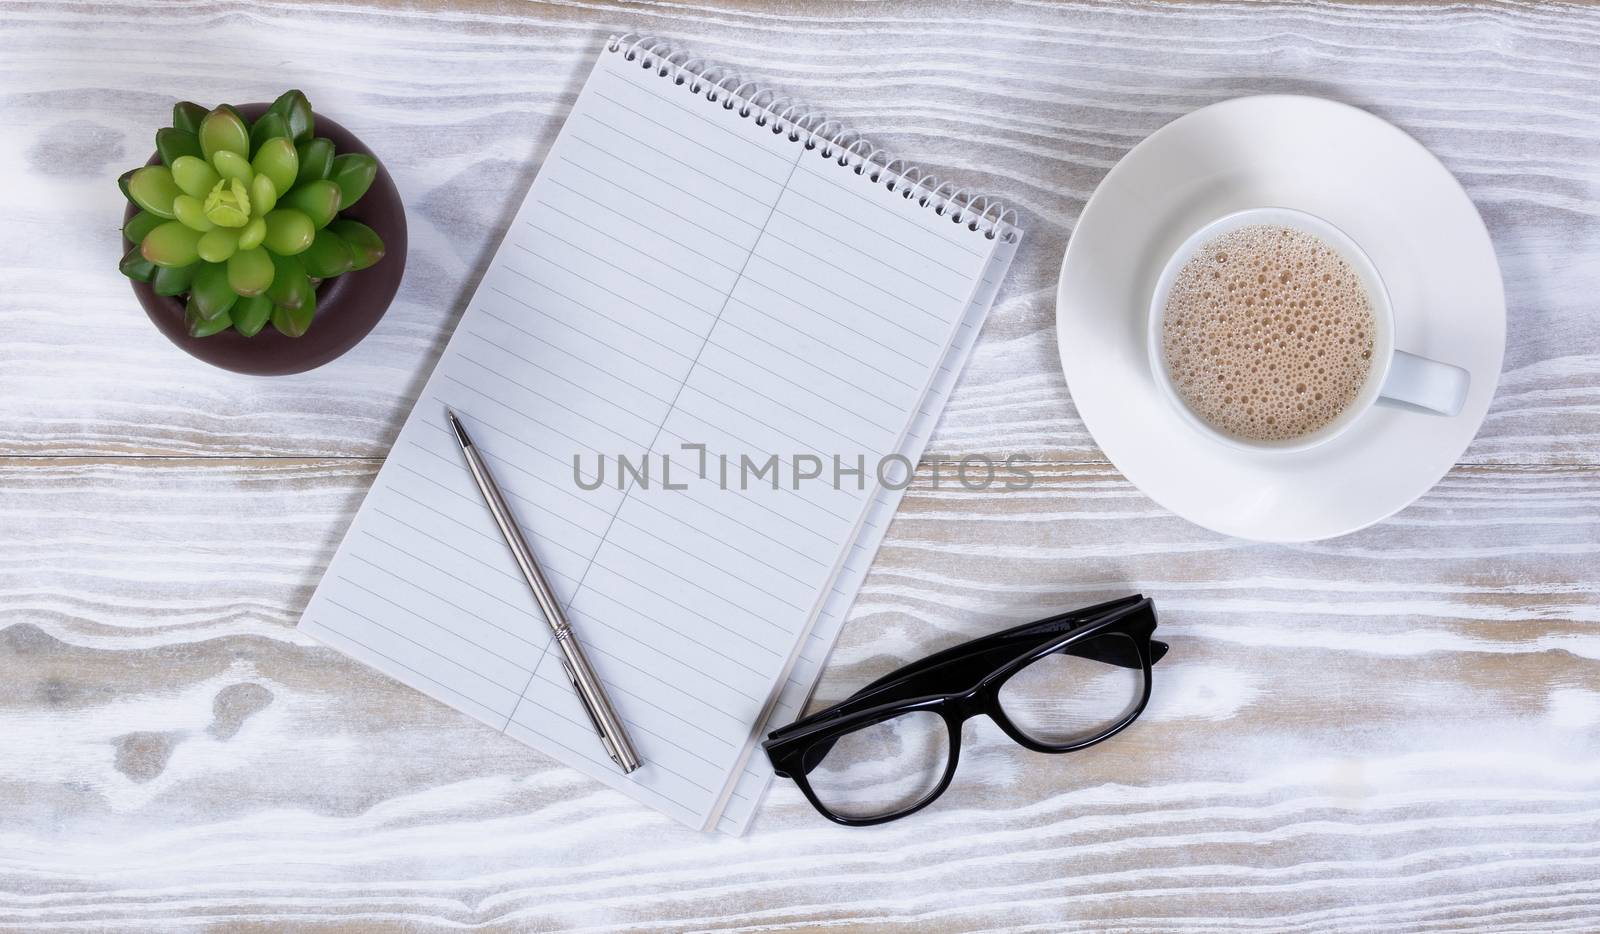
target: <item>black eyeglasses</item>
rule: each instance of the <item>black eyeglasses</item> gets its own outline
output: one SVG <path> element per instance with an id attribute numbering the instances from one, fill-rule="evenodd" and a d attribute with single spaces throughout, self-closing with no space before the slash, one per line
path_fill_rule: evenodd
<path id="1" fill-rule="evenodd" d="M 1150 696 L 1150 667 L 1165 655 L 1168 645 L 1151 639 L 1157 623 L 1152 600 L 1136 595 L 1040 620 L 964 643 L 901 668 L 872 683 L 840 703 L 772 732 L 763 745 L 778 775 L 793 779 L 816 809 L 832 821 L 851 826 L 866 826 L 901 818 L 927 806 L 946 790 L 957 767 L 963 723 L 985 714 L 1019 745 L 1043 753 L 1066 753 L 1094 745 L 1120 732 L 1141 714 Z"/>

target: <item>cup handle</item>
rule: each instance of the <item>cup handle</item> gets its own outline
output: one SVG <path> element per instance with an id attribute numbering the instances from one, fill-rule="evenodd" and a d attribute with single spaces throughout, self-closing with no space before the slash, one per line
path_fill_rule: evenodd
<path id="1" fill-rule="evenodd" d="M 1402 402 L 1435 414 L 1450 416 L 1458 414 L 1464 405 L 1470 382 L 1470 374 L 1465 369 L 1402 351 L 1395 350 L 1388 374 L 1380 391 L 1381 398 Z"/>

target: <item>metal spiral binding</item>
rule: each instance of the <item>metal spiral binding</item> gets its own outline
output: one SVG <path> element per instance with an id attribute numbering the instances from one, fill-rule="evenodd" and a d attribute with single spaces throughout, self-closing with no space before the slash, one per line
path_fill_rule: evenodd
<path id="1" fill-rule="evenodd" d="M 854 172 L 924 205 L 990 238 L 1013 242 L 1016 213 L 999 202 L 972 194 L 886 153 L 839 123 L 753 82 L 741 81 L 722 67 L 693 56 L 664 40 L 630 33 L 611 38 L 607 48 L 646 69 L 655 69 L 660 77 L 673 79 L 674 83 L 731 111 L 738 105 L 740 117 L 752 117 L 756 126 L 769 127 L 775 135 L 787 132 L 789 139 Z"/>

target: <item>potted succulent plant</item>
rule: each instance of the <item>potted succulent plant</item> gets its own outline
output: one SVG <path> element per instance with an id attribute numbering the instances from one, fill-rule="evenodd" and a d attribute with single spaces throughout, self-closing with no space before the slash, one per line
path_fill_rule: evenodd
<path id="1" fill-rule="evenodd" d="M 172 125 L 156 132 L 156 153 L 147 165 L 124 174 L 118 182 L 130 203 L 123 228 L 126 249 L 120 265 L 153 322 L 185 351 L 220 366 L 252 373 L 289 373 L 316 367 L 349 349 L 376 324 L 396 292 L 404 262 L 405 223 L 397 192 L 377 158 L 349 133 L 315 112 L 303 93 L 291 89 L 270 105 L 219 106 L 210 110 L 186 101 L 174 105 Z"/>

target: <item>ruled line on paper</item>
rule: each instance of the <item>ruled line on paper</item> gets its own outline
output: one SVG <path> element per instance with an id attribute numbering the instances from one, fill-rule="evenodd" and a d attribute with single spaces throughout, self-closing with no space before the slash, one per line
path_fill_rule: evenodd
<path id="1" fill-rule="evenodd" d="M 632 279 L 659 293 L 688 307 L 709 314 L 709 310 L 700 307 L 697 302 L 627 268 L 611 261 L 548 231 L 541 231 L 547 236 L 581 254 L 613 273 Z M 514 243 L 516 247 L 540 259 L 550 263 L 568 274 L 581 278 L 566 265 L 520 243 Z M 588 284 L 604 290 L 602 286 L 592 280 L 584 279 Z M 630 301 L 642 310 L 649 310 L 649 306 Z M 722 289 L 714 289 L 720 299 Z M 682 328 L 693 333 L 693 328 Z"/>
<path id="2" fill-rule="evenodd" d="M 887 300 L 930 318 L 938 325 L 947 324 L 940 316 L 892 291 L 825 258 L 785 238 L 769 232 L 770 237 L 802 255 L 841 273 Z M 906 284 L 916 287 L 927 288 L 958 302 L 959 297 L 932 286 L 923 280 L 910 275 L 898 267 L 878 260 L 883 267 L 899 274 Z"/>
<path id="3" fill-rule="evenodd" d="M 758 334 L 724 319 L 724 324 L 790 359 L 814 372 L 819 373 L 843 385 L 835 386 L 835 390 L 846 389 L 853 389 L 878 401 L 891 408 L 895 405 L 892 401 L 862 386 L 851 386 L 847 378 L 821 365 L 818 361 L 806 358 L 765 338 Z M 718 341 L 717 345 L 732 350 L 729 346 Z"/>
<path id="4" fill-rule="evenodd" d="M 668 180 L 662 175 L 645 168 L 580 136 L 574 136 L 574 141 L 583 145 L 593 154 L 598 154 L 612 161 L 621 167 L 625 167 L 649 178 L 655 183 L 689 197 L 694 197 L 694 192 Z M 712 205 L 727 221 L 742 225 L 759 235 L 761 225 L 741 217 L 737 214 L 723 207 Z M 715 182 L 715 177 L 695 170 L 697 174 L 703 175 Z"/>
<path id="5" fill-rule="evenodd" d="M 552 179 L 552 186 L 568 191 L 577 197 L 608 212 L 617 220 L 643 233 L 658 233 L 657 229 L 642 223 L 636 217 L 625 214 L 587 194 L 562 184 L 558 180 Z M 594 232 L 605 235 L 606 231 L 587 222 L 581 218 L 557 207 L 552 202 L 541 198 L 535 201 L 544 209 L 551 210 L 568 218 Z M 693 253 L 713 265 L 718 266 L 729 272 L 737 274 L 737 268 L 723 264 L 714 257 L 699 251 L 687 244 L 680 244 L 686 250 Z"/>
<path id="6" fill-rule="evenodd" d="M 678 268 L 628 243 L 618 242 L 615 244 L 628 250 L 631 254 L 689 280 L 720 293 L 722 288 L 687 271 Z M 537 203 L 547 210 L 567 218 L 579 226 L 591 231 L 604 235 L 604 231 L 598 229 L 547 201 L 540 199 Z M 572 241 L 545 230 L 546 235 L 594 258 L 601 259 L 598 255 Z M 737 274 L 738 270 L 727 267 L 722 267 L 727 271 Z"/>
<path id="7" fill-rule="evenodd" d="M 526 650 L 538 652 L 544 649 L 543 641 L 530 641 L 517 633 L 507 629 L 460 605 L 428 593 L 426 595 L 453 608 L 456 612 L 479 620 L 486 626 L 498 629 L 508 638 L 523 642 Z M 365 558 L 354 557 L 376 572 L 393 578 L 397 583 L 406 584 L 406 579 Z M 340 574 L 339 579 L 348 583 L 351 582 L 348 577 Z"/>
<path id="8" fill-rule="evenodd" d="M 484 722 L 498 721 L 500 717 L 494 711 L 468 696 L 460 693 L 448 684 L 437 681 L 427 674 L 401 662 L 362 642 L 341 629 L 326 626 L 316 619 L 306 618 L 301 624 L 316 632 L 318 637 L 326 641 L 350 643 L 360 647 L 362 653 L 348 652 L 355 657 L 369 656 L 361 659 L 375 665 L 374 659 L 381 659 L 389 664 L 404 670 L 421 679 L 447 696 L 438 698 L 460 709 L 464 709 L 457 701 L 466 701 L 466 711 Z M 491 714 L 484 718 L 484 713 Z"/>
<path id="9" fill-rule="evenodd" d="M 503 465 L 499 468 L 517 471 L 561 494 L 578 504 L 598 510 L 599 508 L 566 488 L 521 467 L 518 463 L 496 455 L 486 455 L 484 459 Z M 589 531 L 598 538 L 598 534 L 571 519 L 569 515 L 552 511 L 541 502 L 530 498 L 522 493 L 517 492 L 508 494 L 514 499 L 522 501 L 551 517 L 585 531 Z M 440 462 L 442 467 L 451 467 L 455 464 L 447 457 L 413 439 L 407 442 L 421 452 Z M 398 468 L 421 475 L 411 463 L 401 463 Z M 447 489 L 453 489 L 440 482 L 435 475 L 425 475 L 429 481 Z M 482 505 L 481 496 L 476 500 L 464 492 L 457 492 L 460 497 Z M 443 431 L 450 431 L 442 425 L 433 425 Z M 452 435 L 445 439 L 454 443 Z M 489 515 L 485 505 L 483 513 Z M 601 510 L 602 517 L 608 514 Z M 545 455 L 554 459 L 554 455 Z"/>
<path id="10" fill-rule="evenodd" d="M 778 566 L 769 563 L 760 558 L 753 555 L 746 554 L 744 557 L 751 561 L 761 565 L 767 567 L 776 573 L 789 577 L 799 583 L 804 583 L 787 572 Z M 672 515 L 654 506 L 648 506 L 655 513 L 671 520 L 680 526 L 684 527 L 689 531 L 695 534 L 703 534 L 694 529 L 687 521 Z M 637 528 L 644 534 L 662 543 L 671 547 L 678 547 L 675 542 L 668 538 L 654 533 L 651 529 L 630 522 L 626 524 L 633 525 Z M 536 542 L 543 547 L 554 546 L 577 554 L 579 553 L 554 539 L 540 537 L 535 535 Z M 502 542 L 497 533 L 491 533 L 482 528 L 473 528 L 470 530 L 480 533 L 484 537 L 496 542 Z M 695 560 L 712 568 L 720 573 L 729 573 L 724 570 L 713 565 L 698 556 L 691 556 Z M 467 527 L 460 519 L 440 513 L 441 517 L 453 523 Z M 424 503 L 417 501 L 412 497 L 404 497 L 409 499 L 417 505 L 423 508 L 438 512 Z M 376 509 L 377 513 L 388 515 L 380 509 Z M 563 518 L 558 514 L 550 513 L 556 518 Z M 547 512 L 549 511 L 535 504 L 542 511 Z M 655 563 L 649 561 L 649 559 L 641 559 L 653 565 Z M 395 518 L 395 521 L 400 522 L 404 524 L 402 520 Z M 521 579 L 515 575 L 511 575 L 519 580 Z M 774 595 L 774 599 L 782 599 Z M 598 536 L 603 539 L 605 534 Z M 405 494 L 401 493 L 397 495 L 405 496 Z M 577 578 L 573 582 L 578 583 Z M 478 510 L 473 510 L 474 514 Z"/>
<path id="11" fill-rule="evenodd" d="M 706 330 L 694 357 L 690 364 L 690 374 L 692 375 L 695 367 L 709 343 L 711 332 L 715 327 L 716 322 L 726 310 L 731 293 L 731 289 L 724 297 L 710 325 Z M 663 418 L 649 444 L 645 449 L 647 457 L 659 440 L 671 415 L 672 411 L 676 408 L 684 390 L 690 387 L 687 377 L 684 382 L 679 385 L 678 390 L 669 404 L 667 417 Z M 627 508 L 629 495 L 633 492 L 636 487 L 631 487 L 623 492 L 623 497 L 613 514 L 611 523 L 602 535 L 603 540 L 600 547 L 596 552 L 596 557 L 610 543 L 609 536 L 610 529 L 615 526 L 623 512 Z M 765 230 L 766 222 L 770 221 L 776 201 L 767 210 L 766 219 L 763 223 L 755 241 L 751 245 L 750 250 L 746 253 L 744 263 L 740 269 L 739 276 L 743 277 L 744 271 L 759 245 L 761 233 Z M 576 595 L 582 592 L 584 582 L 594 565 L 595 557 L 591 557 L 589 566 L 585 570 L 576 587 L 573 596 L 568 598 L 567 605 L 569 609 Z M 744 580 L 745 584 L 749 585 L 797 610 L 802 609 L 798 604 Z M 791 165 L 789 175 L 793 174 L 793 166 Z M 690 165 L 691 170 L 699 172 Z"/>
<path id="12" fill-rule="evenodd" d="M 797 658 L 793 674 L 787 679 L 766 730 L 780 726 L 801 715 L 828 655 L 840 633 L 856 593 L 866 577 L 879 541 L 905 492 L 883 488 L 875 497 L 869 517 L 864 526 L 881 530 L 878 535 L 856 542 Z M 940 368 L 941 376 L 935 381 L 909 433 L 903 453 L 913 462 L 918 461 L 934 430 L 935 423 L 971 353 L 980 328 L 997 293 L 1001 277 L 1017 247 L 1015 239 L 999 247 L 964 314 L 960 330 Z M 718 828 L 736 835 L 745 831 L 774 776 L 766 758 L 758 753 L 752 756 L 735 784 L 746 793 L 734 797 L 718 818 Z"/>
<path id="13" fill-rule="evenodd" d="M 747 132 L 736 131 L 726 125 L 709 120 L 701 108 L 689 106 L 685 103 L 672 99 L 648 86 L 640 88 L 644 94 L 670 106 L 691 118 L 723 133 L 735 141 L 749 147 L 754 147 L 756 152 L 770 155 L 770 151 L 757 146 L 748 136 Z M 615 78 L 623 77 L 613 69 L 604 69 L 608 74 Z"/>
<path id="14" fill-rule="evenodd" d="M 694 610 L 657 591 L 642 588 L 649 591 L 653 598 L 665 601 L 674 605 L 684 612 L 700 612 L 706 621 L 722 628 L 727 635 L 739 638 L 745 638 L 742 633 L 726 627 L 720 623 L 712 616 L 705 615 L 705 607 Z M 536 509 L 553 517 L 572 524 L 564 517 L 550 512 L 542 506 L 530 500 L 518 493 L 508 492 L 509 498 L 526 503 Z M 500 464 L 496 469 L 502 467 L 509 470 L 520 470 L 514 462 L 503 462 L 497 457 L 485 457 L 493 464 Z M 567 545 L 561 543 L 556 539 L 548 539 L 560 550 L 575 554 L 580 554 L 576 550 Z M 575 583 L 577 579 L 549 568 L 545 568 L 554 576 L 567 578 Z M 487 508 L 482 506 L 481 499 L 474 502 L 482 508 L 484 516 L 488 515 Z M 441 460 L 445 460 L 431 450 L 423 449 L 423 450 Z M 499 541 L 496 533 L 488 535 L 492 540 Z M 604 563 L 597 563 L 600 567 L 610 569 L 610 566 Z M 754 646 L 770 651 L 756 643 L 750 643 Z M 472 502 L 470 497 L 460 494 L 465 498 Z M 537 541 L 547 541 L 542 538 L 536 538 Z M 598 538 L 597 533 L 588 532 Z M 580 527 L 580 531 L 590 531 Z M 380 510 L 374 509 L 377 513 L 382 514 Z M 358 555 L 356 560 L 362 560 Z M 532 533 L 535 537 L 539 533 Z"/>
<path id="15" fill-rule="evenodd" d="M 777 456 L 776 452 L 767 447 L 745 440 L 722 427 L 714 420 L 703 417 L 697 411 L 680 405 L 672 414 L 690 419 L 700 425 L 702 431 L 715 433 L 743 444 L 740 454 Z M 816 513 L 841 522 L 849 522 L 849 517 L 804 495 L 794 488 L 792 459 L 790 459 L 791 477 L 790 482 L 780 482 L 774 491 L 782 493 L 792 501 L 804 503 L 812 508 Z M 684 442 L 688 442 L 689 434 L 676 432 L 669 427 L 666 431 Z M 708 453 L 715 454 L 728 453 L 711 448 L 708 444 Z"/>
<path id="16" fill-rule="evenodd" d="M 759 670 L 740 659 L 735 658 L 656 618 L 635 608 L 627 608 L 629 612 L 636 614 L 667 630 L 675 635 L 755 674 L 760 674 Z M 446 521 L 459 525 L 468 532 L 496 544 L 501 544 L 499 537 L 482 525 L 471 526 L 451 515 L 440 512 L 429 504 L 416 500 L 400 490 L 394 490 L 395 494 L 411 501 L 420 507 L 435 513 Z M 524 637 L 466 609 L 458 606 L 457 610 L 480 620 L 486 625 L 500 630 L 508 636 L 521 642 L 529 649 L 542 650 L 543 646 L 529 641 Z M 340 581 L 383 600 L 412 615 L 418 615 L 414 609 L 398 603 L 347 577 L 341 576 Z M 694 662 L 677 658 L 670 647 L 651 645 L 651 649 L 694 669 Z M 572 551 L 558 541 L 541 539 L 535 546 L 548 545 Z M 471 508 L 487 510 L 481 502 L 462 496 Z M 644 646 L 644 644 L 625 630 L 618 630 L 621 636 Z M 552 576 L 568 576 L 551 568 L 546 568 Z M 729 636 L 743 638 L 742 634 L 732 630 L 725 630 Z M 611 598 L 599 592 L 599 597 L 616 602 Z M 391 515 L 380 509 L 375 511 L 382 515 Z M 760 643 L 750 642 L 753 647 L 761 648 Z M 707 671 L 697 671 L 698 675 L 708 675 Z M 387 574 L 386 570 L 374 567 L 381 572 Z M 446 491 L 459 496 L 455 490 Z M 432 483 L 432 478 L 423 478 Z M 494 651 L 486 646 L 485 651 Z"/>
<path id="17" fill-rule="evenodd" d="M 922 233 L 927 232 L 928 228 L 914 220 L 885 206 L 880 198 L 869 198 L 862 192 L 853 187 L 848 188 L 833 179 L 819 173 L 811 173 L 811 177 L 817 178 L 825 185 L 838 191 L 854 200 L 856 204 L 870 207 L 876 216 L 896 221 L 901 228 Z M 986 259 L 992 251 L 973 247 L 964 242 L 966 238 L 948 239 L 942 241 L 971 256 Z M 960 227 L 964 225 L 954 223 L 942 215 L 934 213 L 930 210 L 929 215 L 953 227 Z M 903 200 L 914 201 L 917 195 L 907 197 L 901 194 L 895 194 Z M 906 188 L 903 183 L 900 191 L 915 191 L 915 188 Z M 937 263 L 942 261 L 928 256 L 929 261 Z M 836 208 L 831 208 L 837 213 L 845 215 Z M 849 218 L 858 218 L 856 214 L 850 214 Z M 815 203 L 822 203 L 809 198 Z M 855 223 L 863 223 L 858 219 Z"/>
<path id="18" fill-rule="evenodd" d="M 412 559 L 438 573 L 449 577 L 518 613 L 527 613 L 526 609 L 491 593 L 478 585 L 452 574 L 448 571 L 433 564 L 426 559 L 369 531 L 368 536 L 380 544 Z M 380 509 L 374 509 L 375 514 L 384 516 L 443 549 L 471 558 L 454 544 L 414 525 L 395 519 L 392 515 Z M 708 617 L 703 607 L 695 611 L 674 601 L 662 594 L 651 591 L 658 598 L 673 603 L 686 612 L 698 612 L 703 620 L 719 626 L 731 635 L 744 636 L 742 632 L 717 623 L 714 617 Z M 504 568 L 495 568 L 495 573 L 509 580 L 520 583 L 520 576 Z M 577 579 L 562 573 L 551 571 L 551 576 L 563 577 L 576 583 Z M 655 567 L 660 566 L 646 559 L 640 559 L 642 563 Z M 483 621 L 488 625 L 502 628 L 487 620 Z M 608 565 L 600 564 L 608 570 L 614 570 Z M 470 614 L 482 619 L 478 614 Z"/>
<path id="19" fill-rule="evenodd" d="M 555 268 L 616 299 L 628 303 L 648 317 L 656 310 L 651 305 L 629 298 L 589 277 L 575 271 L 560 261 L 538 252 L 520 243 L 514 243 L 513 246 L 549 264 Z M 692 336 L 698 336 L 698 330 L 657 314 L 653 320 L 660 320 L 671 326 Z M 677 296 L 671 296 L 687 308 L 704 313 L 708 313 L 688 300 Z M 649 286 L 662 294 L 669 294 L 658 286 Z M 616 267 L 612 267 L 612 271 L 618 271 Z"/>
<path id="20" fill-rule="evenodd" d="M 933 291 L 950 299 L 960 301 L 960 296 L 930 282 L 926 275 L 926 262 L 920 266 L 917 273 L 913 274 L 898 264 L 870 253 L 857 252 L 861 258 L 869 261 L 877 268 L 893 274 L 898 279 L 909 284 Z M 808 223 L 803 218 L 779 209 L 779 214 L 800 223 Z"/>
<path id="21" fill-rule="evenodd" d="M 834 347 L 834 352 L 840 356 L 848 358 L 914 392 L 916 387 L 884 369 L 881 364 L 873 364 L 845 350 Z M 830 346 L 814 335 L 806 333 L 774 316 L 753 304 L 734 299 L 736 303 L 761 316 L 766 320 L 791 330 L 813 341 L 823 348 Z M 728 326 L 743 330 L 730 322 Z"/>
<path id="22" fill-rule="evenodd" d="M 471 665 L 450 655 L 431 650 L 427 644 L 414 640 L 404 632 L 378 622 L 353 608 L 330 598 L 329 604 L 342 610 L 372 626 L 426 651 L 456 668 L 468 677 L 482 684 L 504 691 L 510 696 L 516 696 L 516 688 L 501 683 L 483 673 L 480 667 Z"/>
<path id="23" fill-rule="evenodd" d="M 715 175 L 700 169 L 691 162 L 668 156 L 693 171 L 716 183 L 727 185 L 729 190 L 745 196 L 758 204 L 765 205 L 767 200 L 755 195 L 750 194 L 737 186 L 728 184 L 729 180 L 725 173 L 730 170 L 734 172 L 748 172 L 769 183 L 776 182 L 780 187 L 787 183 L 787 179 L 774 179 L 761 174 L 734 160 L 724 158 L 713 150 L 708 150 L 718 157 L 724 166 L 724 170 Z M 648 147 L 650 143 L 613 125 L 602 124 L 604 129 L 641 146 Z M 586 119 L 599 123 L 599 119 L 594 114 L 585 114 Z M 661 127 L 665 124 L 646 118 L 647 121 Z M 622 108 L 635 115 L 639 112 L 626 108 Z M 602 99 L 610 100 L 603 95 L 597 95 Z"/>
<path id="24" fill-rule="evenodd" d="M 542 316 L 571 330 L 609 350 L 627 358 L 632 362 L 653 370 L 672 379 L 672 375 L 656 368 L 653 364 L 613 347 L 608 347 L 597 337 L 575 328 L 571 325 L 561 321 L 555 316 L 523 300 L 510 295 L 497 288 L 492 290 Z M 499 321 L 507 326 L 540 340 L 552 347 L 559 347 L 549 341 L 490 311 L 485 310 L 481 314 Z M 568 348 L 559 348 L 570 355 L 576 357 Z M 587 365 L 596 366 L 595 361 L 583 360 Z M 465 332 L 472 336 L 477 336 L 470 332 Z"/>
<path id="25" fill-rule="evenodd" d="M 746 276 L 740 282 L 756 285 L 769 295 L 770 299 L 776 299 L 791 307 L 806 311 L 809 315 L 823 320 L 838 328 L 848 331 L 856 338 L 876 346 L 880 350 L 900 358 L 913 366 L 918 363 L 918 358 L 879 338 L 875 337 L 860 329 L 852 326 L 819 309 L 799 302 L 790 291 L 753 276 Z M 746 300 L 735 300 L 747 307 L 756 307 Z M 886 364 L 881 360 L 878 365 L 880 369 Z M 906 365 L 896 363 L 903 371 Z M 907 384 L 917 388 L 914 384 Z"/>
<path id="26" fill-rule="evenodd" d="M 928 309 L 920 307 L 891 292 L 799 245 L 772 232 L 764 224 L 757 238 L 770 239 L 785 246 L 815 263 L 820 263 L 831 270 L 848 276 L 883 295 L 889 300 L 917 311 L 939 323 L 943 323 L 944 319 Z M 809 288 L 820 290 L 865 313 L 883 318 L 891 325 L 914 339 L 932 342 L 932 338 L 918 330 L 895 321 L 885 313 L 855 301 L 792 268 L 776 262 L 769 257 L 761 256 L 776 268 L 797 278 Z M 642 281 L 646 281 L 636 273 L 579 247 L 574 247 L 619 274 Z M 521 244 L 515 244 L 520 248 L 567 271 L 572 272 L 554 260 Z M 822 234 L 827 232 L 813 227 L 795 215 L 784 213 L 784 217 L 793 219 L 811 232 Z M 670 292 L 652 282 L 650 286 L 694 307 L 690 300 Z M 891 269 L 914 281 L 920 281 L 899 267 L 890 265 Z M 745 270 L 740 270 L 739 275 L 745 275 Z"/>
<path id="27" fill-rule="evenodd" d="M 675 223 L 692 227 L 702 233 L 737 247 L 739 242 L 697 221 L 678 214 L 667 206 L 634 188 L 627 186 L 616 180 L 596 172 L 576 162 L 565 160 L 572 168 L 589 176 L 607 186 L 627 194 L 632 205 L 644 204 L 652 206 L 673 216 Z M 552 181 L 552 187 L 567 188 L 558 181 Z M 593 199 L 593 192 L 585 197 Z"/>
<path id="28" fill-rule="evenodd" d="M 701 503 L 701 507 L 735 524 L 743 526 L 750 531 L 759 534 L 765 534 L 765 530 L 754 527 L 734 516 L 708 503 Z M 516 494 L 512 494 L 513 498 L 525 502 L 530 506 L 559 520 L 568 522 L 583 531 L 587 531 L 598 537 L 598 534 L 578 526 L 559 514 L 551 512 L 541 504 Z M 776 543 L 781 547 L 796 557 L 814 564 L 823 564 L 820 560 L 812 555 L 795 548 L 785 540 Z M 672 519 L 680 524 L 687 524 L 687 520 L 681 518 L 652 505 L 651 508 L 666 517 Z M 481 501 L 476 501 L 464 494 L 456 494 L 482 507 Z M 431 455 L 438 459 L 448 461 L 436 452 L 425 449 Z M 752 504 L 764 509 L 769 509 L 755 500 L 751 500 Z M 543 484 L 553 486 L 549 481 L 542 478 L 536 478 Z M 773 516 L 790 521 L 780 513 L 773 512 Z M 799 531 L 809 531 L 806 526 L 795 526 Z M 742 492 L 735 489 L 729 489 L 730 494 Z M 513 465 L 508 469 L 516 469 Z M 483 513 L 487 514 L 486 506 Z M 610 514 L 604 514 L 607 518 Z M 580 498 L 578 502 L 583 502 Z"/>
<path id="29" fill-rule="evenodd" d="M 494 342 L 481 333 L 472 333 L 467 336 L 495 352 L 516 358 L 520 365 L 543 373 L 553 379 L 562 381 L 568 389 L 575 390 L 634 419 L 650 421 L 610 396 L 542 364 L 533 358 L 518 352 L 505 342 Z M 615 374 L 603 374 L 616 382 L 630 387 L 662 404 L 667 404 L 670 400 L 657 395 L 650 390 Z M 520 379 L 493 370 L 484 364 L 478 364 L 486 370 L 490 371 L 536 395 L 545 396 Z M 592 365 L 567 350 L 547 343 L 551 349 L 586 367 Z M 538 340 L 536 336 L 528 335 L 533 339 Z"/>
<path id="30" fill-rule="evenodd" d="M 731 134 L 742 143 L 752 143 L 747 136 L 735 133 L 723 126 L 713 123 L 706 118 L 705 114 L 696 109 L 690 109 L 682 103 L 651 89 L 646 88 L 644 93 L 668 105 L 687 113 L 694 119 L 702 121 Z M 855 188 L 846 188 L 831 181 L 827 182 L 845 195 L 865 202 L 876 208 L 882 208 Z M 987 257 L 988 252 L 968 247 L 955 241 L 959 248 L 975 256 Z M 619 73 L 613 70 L 607 69 L 608 73 L 614 77 L 622 77 Z M 854 214 L 840 214 L 848 218 L 853 218 Z M 930 261 L 938 261 L 929 256 Z M 807 149 L 808 153 L 816 151 Z M 944 216 L 935 214 L 936 218 Z"/>
<path id="31" fill-rule="evenodd" d="M 582 309 L 593 313 L 620 329 L 633 333 L 658 347 L 687 361 L 692 358 L 655 338 L 624 323 L 545 284 L 529 274 L 510 265 L 502 265 L 502 269 L 542 288 Z"/>
<path id="32" fill-rule="evenodd" d="M 717 765 L 715 761 L 707 758 L 695 750 L 685 746 L 639 723 L 624 719 L 625 725 L 630 729 L 667 745 L 713 768 Z M 541 707 L 542 712 L 558 718 L 579 729 L 589 729 L 587 722 L 563 712 Z M 712 789 L 674 770 L 669 769 L 655 762 L 656 767 L 664 769 L 673 775 L 707 792 Z"/>
<path id="33" fill-rule="evenodd" d="M 880 292 L 892 300 L 909 306 L 933 318 L 937 321 L 942 319 L 925 309 L 918 308 L 900 297 L 865 279 L 848 272 L 815 253 L 807 250 L 792 241 L 783 238 L 769 232 L 763 227 L 763 235 L 768 236 L 786 245 L 814 261 L 821 262 L 838 271 L 842 271 L 868 286 Z M 923 284 L 921 279 L 908 273 L 902 268 L 873 256 L 874 261 L 907 278 L 911 281 L 919 284 Z M 817 233 L 826 233 L 826 231 L 815 227 L 797 215 L 779 211 L 781 216 L 791 219 Z M 849 300 L 819 283 L 801 276 L 809 286 L 827 291 L 842 300 L 849 302 Z M 682 163 L 693 172 L 709 178 L 716 177 L 689 163 Z M 724 214 L 730 218 L 741 222 L 745 222 L 734 213 L 723 210 Z M 926 339 L 925 335 L 910 329 L 903 329 L 920 339 Z M 954 300 L 960 301 L 961 298 L 943 290 L 938 290 Z M 874 313 L 872 310 L 853 302 L 850 303 L 869 313 Z M 746 196 L 756 200 L 756 196 L 740 191 Z M 799 195 L 814 203 L 820 203 L 814 199 Z M 786 269 L 786 271 L 793 272 L 793 270 Z M 627 274 L 627 270 L 620 270 Z M 634 165 L 630 161 L 628 165 Z M 870 254 L 860 254 L 865 256 Z"/>

